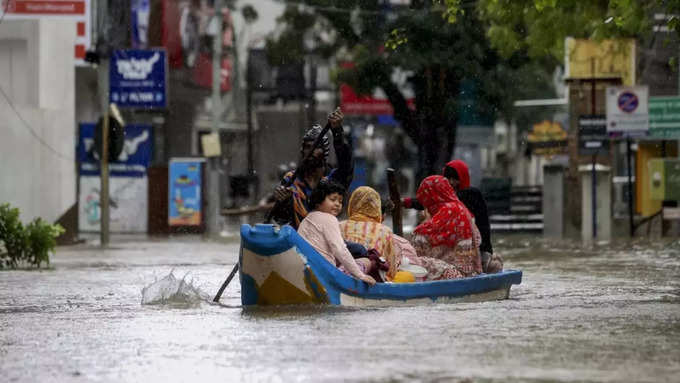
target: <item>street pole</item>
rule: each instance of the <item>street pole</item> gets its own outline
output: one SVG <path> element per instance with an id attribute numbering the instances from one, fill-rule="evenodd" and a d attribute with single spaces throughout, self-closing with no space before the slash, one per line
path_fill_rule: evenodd
<path id="1" fill-rule="evenodd" d="M 253 140 L 252 102 L 252 72 L 249 55 L 248 55 L 246 67 L 246 112 L 247 134 L 247 158 L 248 176 L 250 177 L 254 176 L 254 165 Z"/>
<path id="2" fill-rule="evenodd" d="M 627 165 L 628 187 L 628 204 L 629 222 L 630 238 L 634 237 L 634 233 L 635 227 L 634 227 L 633 204 L 633 200 L 632 177 L 632 162 L 631 145 L 631 141 L 630 137 L 626 137 L 627 149 Z"/>
<path id="3" fill-rule="evenodd" d="M 597 154 L 592 155 L 592 169 L 591 178 L 592 186 L 591 190 L 592 196 L 592 239 L 597 237 L 597 194 L 597 184 L 596 186 L 597 181 L 596 166 Z"/>
<path id="4" fill-rule="evenodd" d="M 591 182 L 592 183 L 591 187 L 592 215 L 592 238 L 597 238 L 597 175 L 596 171 L 597 155 L 597 151 L 592 157 Z M 591 115 L 596 115 L 596 90 L 595 67 L 595 59 L 592 57 L 591 62 L 592 83 L 591 84 Z"/>
<path id="5" fill-rule="evenodd" d="M 222 0 L 215 0 L 214 6 L 216 29 L 213 41 L 212 76 L 212 112 L 213 116 L 212 127 L 212 133 L 219 136 L 219 123 L 222 113 L 221 84 L 222 42 L 223 33 L 222 28 L 223 20 L 222 11 Z M 210 157 L 208 160 L 208 198 L 208 204 L 206 214 L 206 228 L 208 235 L 216 235 L 219 231 L 219 204 L 220 198 L 219 175 L 219 156 L 217 157 Z"/>
<path id="6" fill-rule="evenodd" d="M 101 247 L 106 247 L 109 243 L 109 168 L 108 164 L 109 152 L 109 76 L 109 64 L 108 49 L 104 49 L 102 53 L 100 49 L 100 61 L 98 69 L 98 87 L 100 98 L 100 106 L 102 113 L 102 135 L 100 155 L 100 242 Z M 107 21 L 107 13 L 108 1 L 99 1 L 97 18 L 98 24 L 98 42 L 101 44 L 107 44 L 107 34 L 108 30 Z"/>

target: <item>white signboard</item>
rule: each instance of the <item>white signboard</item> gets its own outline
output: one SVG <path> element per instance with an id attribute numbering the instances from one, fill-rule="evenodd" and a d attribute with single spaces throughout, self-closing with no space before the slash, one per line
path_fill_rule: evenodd
<path id="1" fill-rule="evenodd" d="M 148 177 L 110 177 L 110 231 L 120 233 L 147 233 L 148 211 Z M 98 176 L 80 176 L 79 211 L 79 231 L 99 232 L 100 228 L 100 198 L 99 194 L 100 186 L 100 180 Z"/>
<path id="2" fill-rule="evenodd" d="M 24 20 L 50 18 L 75 20 L 74 31 L 76 38 L 74 52 L 76 65 L 81 66 L 87 65 L 84 60 L 86 51 L 90 48 L 91 40 L 90 22 L 91 18 L 91 0 L 0 0 L 0 20 Z"/>
<path id="3" fill-rule="evenodd" d="M 607 133 L 620 133 L 636 135 L 641 135 L 646 134 L 649 129 L 648 86 L 635 86 L 633 87 L 608 87 L 606 91 L 606 109 Z"/>

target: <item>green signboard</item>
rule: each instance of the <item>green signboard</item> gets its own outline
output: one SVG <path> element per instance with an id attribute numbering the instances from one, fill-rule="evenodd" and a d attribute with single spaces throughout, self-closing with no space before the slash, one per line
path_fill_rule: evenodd
<path id="1" fill-rule="evenodd" d="M 648 166 L 651 183 L 651 198 L 655 200 L 680 200 L 680 159 L 666 159 L 656 158 L 648 161 Z"/>
<path id="2" fill-rule="evenodd" d="M 680 139 L 680 97 L 673 96 L 671 97 L 649 97 L 649 136 L 660 139 Z"/>

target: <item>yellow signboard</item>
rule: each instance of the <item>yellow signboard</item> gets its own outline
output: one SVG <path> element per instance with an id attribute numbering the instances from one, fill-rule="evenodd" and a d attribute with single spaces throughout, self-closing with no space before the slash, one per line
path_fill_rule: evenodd
<path id="1" fill-rule="evenodd" d="M 567 133 L 564 129 L 561 124 L 556 122 L 546 120 L 533 125 L 532 129 L 527 136 L 527 140 L 531 149 L 534 154 L 551 156 L 552 155 L 563 153 L 566 151 L 567 143 Z"/>
<path id="2" fill-rule="evenodd" d="M 607 78 L 620 77 L 623 85 L 631 86 L 635 84 L 635 70 L 636 66 L 635 59 L 635 39 L 608 39 L 599 41 L 584 39 L 567 38 L 565 44 L 566 55 L 565 59 L 567 79 Z"/>

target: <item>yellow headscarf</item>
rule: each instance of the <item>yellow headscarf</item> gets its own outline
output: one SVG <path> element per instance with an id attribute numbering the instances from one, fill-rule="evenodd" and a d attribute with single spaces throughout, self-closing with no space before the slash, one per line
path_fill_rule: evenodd
<path id="1" fill-rule="evenodd" d="M 393 249 L 392 238 L 392 231 L 382 223 L 381 202 L 380 195 L 373 189 L 367 186 L 363 186 L 356 189 L 352 194 L 348 203 L 348 220 L 340 223 L 341 231 L 345 240 L 359 243 L 363 245 L 368 249 L 374 248 L 380 252 L 390 263 L 390 267 L 387 273 L 388 280 L 391 280 L 395 276 L 402 257 L 396 257 Z"/>
<path id="2" fill-rule="evenodd" d="M 373 189 L 367 186 L 361 186 L 354 191 L 351 196 L 348 205 L 348 215 L 350 220 L 380 223 L 382 222 L 381 201 L 379 194 Z"/>

